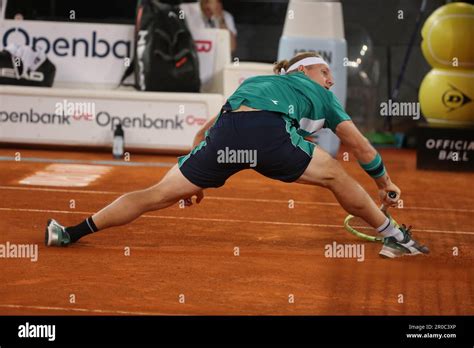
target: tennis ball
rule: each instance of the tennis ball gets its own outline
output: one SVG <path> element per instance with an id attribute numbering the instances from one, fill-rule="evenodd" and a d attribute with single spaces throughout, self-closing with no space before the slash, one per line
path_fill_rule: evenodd
<path id="1" fill-rule="evenodd" d="M 422 113 L 430 124 L 434 126 L 462 127 L 467 126 L 474 126 L 474 70 L 456 70 L 432 69 L 425 77 L 420 87 L 419 94 L 419 99 Z"/>
<path id="2" fill-rule="evenodd" d="M 445 5 L 434 11 L 424 24 L 421 33 L 423 39 L 422 44 L 422 51 L 424 56 L 430 65 L 435 68 L 449 68 L 474 69 L 474 40 L 472 39 L 474 35 L 474 6 L 470 4 L 459 2 Z"/>

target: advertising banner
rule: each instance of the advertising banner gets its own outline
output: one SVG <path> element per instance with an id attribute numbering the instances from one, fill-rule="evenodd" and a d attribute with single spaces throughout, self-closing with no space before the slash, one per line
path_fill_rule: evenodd
<path id="1" fill-rule="evenodd" d="M 28 45 L 36 49 L 44 50 L 48 57 L 56 66 L 55 82 L 98 84 L 117 86 L 128 65 L 131 64 L 134 52 L 134 26 L 130 25 L 41 21 L 15 20 L 2 20 L 0 24 L 0 50 L 12 43 L 23 45 Z M 203 30 L 192 33 L 197 47 L 200 69 L 200 76 L 203 84 L 209 81 L 214 75 L 218 30 Z"/>
<path id="2" fill-rule="evenodd" d="M 147 93 L 148 100 L 134 99 L 133 95 L 142 94 L 138 92 L 117 92 L 104 96 L 83 95 L 79 96 L 71 91 L 69 95 L 20 95 L 0 93 L 0 141 L 4 142 L 98 146 L 111 146 L 115 126 L 120 123 L 124 131 L 126 147 L 154 149 L 189 149 L 196 133 L 206 121 L 209 115 L 213 115 L 222 103 L 222 96 L 205 94 L 193 95 L 182 93 L 170 93 L 168 99 L 166 93 Z"/>

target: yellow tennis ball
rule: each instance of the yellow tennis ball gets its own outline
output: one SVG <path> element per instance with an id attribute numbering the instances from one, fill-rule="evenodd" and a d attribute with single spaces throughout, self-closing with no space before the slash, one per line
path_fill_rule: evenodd
<path id="1" fill-rule="evenodd" d="M 435 68 L 449 68 L 474 69 L 474 6 L 470 4 L 459 2 L 448 4 L 439 8 L 431 14 L 424 24 L 421 33 L 423 39 L 422 44 L 422 51 L 426 59 L 431 66 Z"/>
<path id="2" fill-rule="evenodd" d="M 436 126 L 461 127 L 470 126 L 474 126 L 474 71 L 460 70 L 456 70 L 432 69 L 425 77 L 420 87 L 419 94 L 419 100 L 422 113 L 431 125 Z"/>

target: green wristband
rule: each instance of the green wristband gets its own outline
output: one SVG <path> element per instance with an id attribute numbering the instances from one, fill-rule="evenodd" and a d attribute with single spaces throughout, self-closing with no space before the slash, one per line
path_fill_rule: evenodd
<path id="1" fill-rule="evenodd" d="M 383 176 L 386 172 L 384 164 L 382 159 L 379 153 L 377 153 L 374 159 L 369 163 L 365 163 L 365 164 L 359 161 L 360 166 L 367 172 L 367 174 L 373 178 L 378 178 Z"/>

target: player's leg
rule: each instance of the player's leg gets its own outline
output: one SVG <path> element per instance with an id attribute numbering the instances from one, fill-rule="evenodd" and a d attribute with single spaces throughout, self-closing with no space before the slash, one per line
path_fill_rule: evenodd
<path id="1" fill-rule="evenodd" d="M 261 174 L 274 179 L 286 182 L 295 182 L 322 186 L 331 190 L 344 209 L 355 216 L 359 216 L 376 228 L 386 220 L 386 216 L 380 211 L 370 197 L 361 186 L 346 173 L 338 162 L 318 146 L 305 140 L 297 133 L 297 129 L 291 124 L 289 124 L 278 115 L 272 117 L 272 113 L 268 113 L 267 128 L 272 127 L 271 131 L 262 132 L 260 138 L 264 137 L 266 145 L 259 149 L 259 157 L 256 169 Z"/>
<path id="2" fill-rule="evenodd" d="M 408 229 L 403 226 L 399 227 L 392 221 L 384 215 L 364 189 L 352 178 L 348 175 L 339 163 L 323 150 L 316 146 L 312 159 L 304 172 L 296 182 L 306 184 L 312 184 L 322 186 L 331 190 L 342 207 L 348 212 L 363 219 L 378 231 L 384 237 L 384 245 L 380 253 L 381 256 L 392 258 L 404 255 L 428 254 L 430 250 L 425 246 L 421 245 L 412 238 Z"/>
<path id="3" fill-rule="evenodd" d="M 220 149 L 224 149 L 227 146 L 234 148 L 242 148 L 239 144 L 241 138 L 240 133 L 236 133 L 234 120 L 226 116 L 219 119 L 216 127 L 211 128 L 206 139 L 193 149 L 188 155 L 180 157 L 177 165 L 172 168 L 158 184 L 146 189 L 125 194 L 97 213 L 88 218 L 78 225 L 64 228 L 53 220 L 48 221 L 45 236 L 45 245 L 63 246 L 71 243 L 88 234 L 111 227 L 127 224 L 131 222 L 147 211 L 163 209 L 178 201 L 200 193 L 203 188 L 223 186 L 228 177 L 244 168 L 239 164 L 221 164 L 217 157 Z"/>
<path id="4" fill-rule="evenodd" d="M 362 218 L 368 223 L 376 229 L 386 221 L 386 217 L 377 206 L 372 199 L 359 183 L 347 174 L 338 161 L 334 159 L 327 153 L 319 147 L 315 147 L 311 161 L 301 177 L 295 182 L 306 184 L 311 184 L 321 186 L 331 190 L 342 207 L 349 213 Z"/>
<path id="5" fill-rule="evenodd" d="M 146 189 L 132 192 L 122 195 L 113 202 L 95 214 L 85 220 L 78 225 L 64 228 L 53 220 L 48 221 L 45 238 L 46 245 L 51 245 L 60 246 L 69 244 L 76 241 L 82 237 L 91 233 L 111 227 L 123 225 L 131 222 L 146 212 L 165 208 L 177 202 L 181 199 L 187 198 L 199 193 L 202 189 L 195 185 L 185 178 L 176 164 L 165 176 L 159 183 Z"/>
<path id="6" fill-rule="evenodd" d="M 92 219 L 99 230 L 115 226 L 123 225 L 131 222 L 146 212 L 158 210 L 165 208 L 174 204 L 181 199 L 189 197 L 199 192 L 201 188 L 193 184 L 183 176 L 176 164 L 157 185 L 142 190 L 131 192 L 123 195 L 107 206 L 92 216 Z"/>

